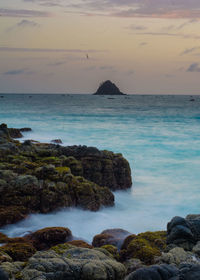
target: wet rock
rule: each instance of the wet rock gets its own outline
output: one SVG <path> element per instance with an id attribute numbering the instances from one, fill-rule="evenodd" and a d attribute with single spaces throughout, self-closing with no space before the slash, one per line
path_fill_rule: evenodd
<path id="1" fill-rule="evenodd" d="M 22 206 L 3 206 L 1 207 L 0 208 L 0 226 L 3 226 L 9 224 L 15 223 L 23 219 L 27 216 L 28 210 L 28 209 Z"/>
<path id="2" fill-rule="evenodd" d="M 8 243 L 0 248 L 0 252 L 6 253 L 8 255 L 15 261 L 27 261 L 36 251 L 36 249 L 30 243 L 26 242 L 26 243 L 19 242 L 17 243 Z"/>
<path id="3" fill-rule="evenodd" d="M 101 186 L 105 186 L 110 188 L 112 190 L 117 190 L 130 188 L 132 186 L 131 171 L 128 161 L 120 154 L 115 154 L 111 152 L 107 151 L 100 151 L 96 148 L 92 147 L 78 146 L 61 147 L 61 145 L 58 149 L 60 155 L 64 155 L 68 157 L 72 156 L 81 162 L 83 170 L 83 177 L 91 181 L 96 183 Z"/>
<path id="4" fill-rule="evenodd" d="M 193 220 L 191 217 L 189 219 L 185 219 L 180 217 L 175 217 L 168 223 L 167 228 L 167 243 L 170 244 L 175 244 L 187 250 L 191 250 L 195 244 L 199 241 L 200 241 L 200 219 L 196 218 L 196 216 Z"/>
<path id="5" fill-rule="evenodd" d="M 71 240 L 72 239 L 72 235 L 71 231 L 67 228 L 59 227 L 51 227 L 49 228 L 45 228 L 37 231 L 25 237 L 33 243 L 33 246 L 38 250 L 42 250 L 47 249 L 58 244 L 64 243 Z"/>
<path id="6" fill-rule="evenodd" d="M 50 141 L 53 143 L 58 144 L 62 144 L 62 140 L 60 139 L 55 139 Z"/>
<path id="7" fill-rule="evenodd" d="M 52 250 L 48 251 L 38 252 L 29 260 L 25 268 L 21 272 L 22 280 L 30 280 L 34 278 L 35 280 L 44 279 L 49 280 L 53 279 L 66 280 L 66 279 L 77 280 L 83 279 L 84 280 L 88 279 L 93 280 L 105 280 L 109 279 L 118 280 L 122 280 L 124 277 L 126 272 L 125 267 L 121 264 L 117 262 L 103 253 L 92 249 L 80 248 L 69 248 L 64 250 L 59 254 Z"/>
<path id="8" fill-rule="evenodd" d="M 23 132 L 31 132 L 32 130 L 32 129 L 28 127 L 23 127 L 25 128 L 20 128 L 20 131 Z"/>
<path id="9" fill-rule="evenodd" d="M 163 250 L 165 249 L 166 245 L 166 232 L 162 231 L 157 231 L 159 232 L 149 232 L 141 233 L 137 235 L 131 235 L 129 236 L 125 239 L 120 252 L 120 260 L 123 261 L 134 258 L 139 259 L 146 264 L 151 265 L 149 264 L 154 264 L 158 256 L 160 256 Z"/>
<path id="10" fill-rule="evenodd" d="M 176 276 L 178 277 L 179 272 L 177 268 L 173 266 L 163 264 L 165 265 L 159 265 L 161 266 L 156 265 L 149 267 L 139 269 L 132 273 L 128 275 L 125 279 L 126 280 L 177 280 L 180 278 L 175 278 Z"/>
<path id="11" fill-rule="evenodd" d="M 97 235 L 93 238 L 93 242 L 92 243 L 94 247 L 100 247 L 106 245 L 113 245 L 117 247 L 117 248 L 121 248 L 121 246 L 125 238 L 129 235 L 130 235 L 130 232 L 127 231 L 122 229 L 109 229 L 107 230 L 103 230 L 101 234 Z"/>
<path id="12" fill-rule="evenodd" d="M 21 129 L 13 128 L 8 128 L 9 133 L 11 138 L 22 138 L 23 136 L 20 130 Z"/>

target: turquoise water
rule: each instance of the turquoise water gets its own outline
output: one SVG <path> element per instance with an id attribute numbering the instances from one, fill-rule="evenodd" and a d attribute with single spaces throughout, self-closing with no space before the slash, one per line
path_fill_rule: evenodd
<path id="1" fill-rule="evenodd" d="M 48 142 L 53 139 L 60 138 L 65 145 L 83 144 L 122 153 L 128 160 L 132 168 L 133 184 L 131 190 L 115 193 L 116 201 L 115 208 L 105 208 L 96 213 L 74 209 L 67 209 L 46 215 L 31 215 L 28 219 L 17 224 L 6 227 L 4 231 L 11 236 L 23 235 L 26 231 L 31 231 L 48 226 L 65 226 L 70 228 L 75 236 L 78 236 L 90 241 L 94 235 L 105 229 L 119 227 L 134 233 L 150 230 L 166 229 L 166 223 L 175 215 L 185 216 L 190 213 L 199 213 L 200 199 L 200 96 L 195 96 L 195 102 L 190 102 L 190 96 L 120 96 L 110 99 L 105 96 L 77 95 L 30 95 L 4 95 L 4 98 L 0 98 L 0 121 L 7 123 L 9 127 L 31 127 L 34 131 L 26 134 L 24 139 L 31 139 Z"/>

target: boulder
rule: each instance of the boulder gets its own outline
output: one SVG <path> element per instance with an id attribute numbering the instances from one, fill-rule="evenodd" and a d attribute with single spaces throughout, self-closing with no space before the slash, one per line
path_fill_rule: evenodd
<path id="1" fill-rule="evenodd" d="M 34 278 L 34 280 L 38 280 L 42 279 L 49 280 L 55 279 L 64 280 L 88 280 L 86 279 L 95 280 L 120 280 L 124 279 L 126 271 L 124 266 L 108 256 L 103 253 L 93 249 L 81 248 L 76 248 L 72 246 L 71 248 L 65 249 L 60 253 L 56 253 L 56 248 L 52 248 L 53 250 L 38 252 L 32 257 L 29 260 L 25 267 L 21 272 L 21 280 L 30 280 Z"/>
<path id="2" fill-rule="evenodd" d="M 87 179 L 91 181 L 96 183 L 101 186 L 106 186 L 113 190 L 129 189 L 132 185 L 131 171 L 130 166 L 127 160 L 120 154 L 116 154 L 112 152 L 108 151 L 101 151 L 96 148 L 92 147 L 80 146 L 73 146 L 63 147 L 58 147 L 59 155 L 72 156 L 81 162 L 83 170 L 82 176 Z"/>
<path id="3" fill-rule="evenodd" d="M 129 235 L 130 235 L 130 232 L 127 231 L 122 229 L 109 229 L 101 232 L 101 234 L 96 235 L 93 239 L 92 245 L 95 247 L 100 247 L 106 245 L 113 245 L 120 249 L 123 242 L 125 238 Z"/>
<path id="4" fill-rule="evenodd" d="M 175 244 L 187 250 L 191 250 L 195 244 L 199 241 L 200 241 L 200 220 L 196 216 L 193 220 L 192 217 L 185 219 L 181 217 L 175 217 L 168 223 L 167 228 L 167 243 L 170 244 Z"/>
<path id="5" fill-rule="evenodd" d="M 186 252 L 183 248 L 177 247 L 172 249 L 167 253 L 162 253 L 162 256 L 158 258 L 161 262 L 169 264 L 174 264 L 178 266 L 179 265 L 184 262 L 185 263 L 196 263 L 199 261 L 195 261 L 195 259 L 194 254 L 193 254 L 190 252 Z"/>
<path id="6" fill-rule="evenodd" d="M 59 227 L 48 227 L 50 228 L 45 228 L 37 231 L 25 237 L 33 243 L 33 246 L 38 250 L 40 250 L 49 249 L 49 248 L 58 244 L 64 243 L 71 240 L 72 239 L 72 235 L 71 231 L 67 228 Z"/>
<path id="7" fill-rule="evenodd" d="M 166 245 L 166 232 L 162 231 L 157 231 L 159 232 L 149 232 L 141 233 L 137 235 L 131 235 L 127 237 L 122 245 L 120 252 L 120 260 L 123 261 L 134 258 L 138 259 L 144 263 L 148 265 L 154 264 L 158 256 L 160 256 L 163 250 L 165 249 Z"/>
<path id="8" fill-rule="evenodd" d="M 128 275 L 125 279 L 126 280 L 176 280 L 180 279 L 175 277 L 178 277 L 179 272 L 177 268 L 173 266 L 163 264 L 165 265 L 159 265 L 161 266 L 156 265 L 144 268 L 139 269 L 132 273 Z"/>

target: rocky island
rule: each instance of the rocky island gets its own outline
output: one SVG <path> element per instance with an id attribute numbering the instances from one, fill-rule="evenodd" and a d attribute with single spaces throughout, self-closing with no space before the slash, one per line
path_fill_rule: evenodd
<path id="1" fill-rule="evenodd" d="M 94 95 L 125 95 L 125 94 L 121 92 L 117 86 L 109 80 L 106 81 L 101 83 L 99 87 Z"/>

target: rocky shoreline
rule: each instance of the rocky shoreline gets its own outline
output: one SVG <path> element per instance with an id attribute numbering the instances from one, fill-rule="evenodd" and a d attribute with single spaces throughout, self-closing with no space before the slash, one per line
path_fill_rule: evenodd
<path id="1" fill-rule="evenodd" d="M 95 236 L 91 245 L 84 240 L 77 240 L 69 228 L 60 227 L 46 228 L 28 234 L 22 237 L 10 238 L 2 233 L 0 228 L 0 280 L 80 280 L 123 280 L 200 280 L 200 215 L 190 215 L 185 218 L 175 217 L 168 223 L 166 231 L 148 232 L 136 234 L 120 229 L 107 229 Z M 66 147 L 54 144 L 36 142 L 29 140 L 22 143 L 12 138 L 19 137 L 21 132 L 29 131 L 29 128 L 21 129 L 10 129 L 4 123 L 0 127 L 0 227 L 25 219 L 30 213 L 46 213 L 64 207 L 78 207 L 96 212 L 101 207 L 114 206 L 114 190 L 131 188 L 132 183 L 130 167 L 126 159 L 120 154 L 116 154 L 109 151 L 100 151 L 94 147 L 78 146 Z"/>

